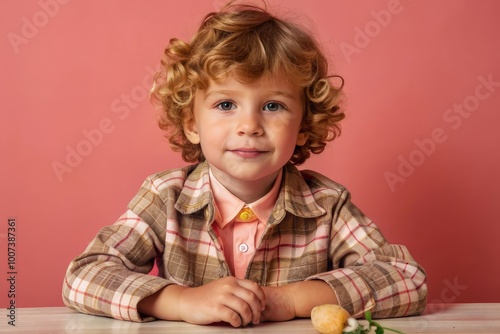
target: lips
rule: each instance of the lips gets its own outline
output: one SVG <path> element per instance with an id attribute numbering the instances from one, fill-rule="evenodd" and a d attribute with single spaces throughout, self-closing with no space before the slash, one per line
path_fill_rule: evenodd
<path id="1" fill-rule="evenodd" d="M 235 149 L 229 150 L 230 152 L 239 156 L 246 159 L 250 158 L 254 158 L 258 157 L 267 152 L 267 151 L 254 148 L 239 148 Z"/>

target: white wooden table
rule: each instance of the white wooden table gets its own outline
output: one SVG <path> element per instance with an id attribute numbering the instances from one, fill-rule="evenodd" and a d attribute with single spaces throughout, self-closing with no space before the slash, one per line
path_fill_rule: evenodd
<path id="1" fill-rule="evenodd" d="M 149 333 L 254 333 L 285 333 L 318 334 L 312 326 L 310 319 L 298 319 L 290 321 L 277 323 L 264 323 L 255 327 L 235 328 L 218 325 L 200 326 L 179 322 L 157 321 L 146 323 L 135 323 L 81 314 L 64 307 L 50 307 L 46 308 L 17 308 L 16 313 L 15 327 L 8 325 L 9 318 L 5 316 L 5 309 L 3 309 L 0 326 L 0 332 L 11 333 Z M 420 316 L 393 319 L 377 320 L 382 326 L 393 328 L 406 333 L 483 333 L 500 334 L 500 303 L 483 304 L 477 303 L 475 304 L 430 304 L 424 314 Z"/>

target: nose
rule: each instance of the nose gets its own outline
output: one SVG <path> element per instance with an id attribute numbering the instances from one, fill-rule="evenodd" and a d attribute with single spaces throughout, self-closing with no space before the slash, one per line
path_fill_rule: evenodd
<path id="1" fill-rule="evenodd" d="M 238 135 L 261 136 L 264 132 L 262 124 L 262 117 L 260 111 L 250 110 L 242 110 L 239 114 L 237 126 L 237 131 Z"/>

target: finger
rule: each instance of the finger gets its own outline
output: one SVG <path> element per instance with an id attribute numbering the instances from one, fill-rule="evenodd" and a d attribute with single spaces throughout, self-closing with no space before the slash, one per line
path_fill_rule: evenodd
<path id="1" fill-rule="evenodd" d="M 244 326 L 248 325 L 249 323 L 253 322 L 254 317 L 252 308 L 244 299 L 239 297 L 241 295 L 241 291 L 235 291 L 233 295 L 225 298 L 224 305 L 226 309 L 221 312 L 222 321 L 226 321 L 235 327 Z"/>
<path id="2" fill-rule="evenodd" d="M 234 310 L 240 314 L 245 325 L 250 323 L 256 324 L 260 323 L 261 315 L 261 308 L 260 303 L 257 297 L 251 291 L 244 289 L 240 290 L 235 290 L 234 295 L 242 302 L 235 306 L 239 308 Z"/>
<path id="3" fill-rule="evenodd" d="M 237 289 L 233 292 L 235 296 L 239 298 L 245 302 L 250 308 L 251 312 L 251 321 L 253 324 L 257 324 L 261 322 L 262 312 L 265 306 L 265 295 L 262 289 L 256 284 L 249 284 L 244 282 L 241 289 Z"/>
<path id="4" fill-rule="evenodd" d="M 264 291 L 262 287 L 259 286 L 256 282 L 249 280 L 238 280 L 237 283 L 242 287 L 248 290 L 253 292 L 255 294 L 259 301 L 261 306 L 261 311 L 264 310 L 266 303 L 266 296 Z"/>

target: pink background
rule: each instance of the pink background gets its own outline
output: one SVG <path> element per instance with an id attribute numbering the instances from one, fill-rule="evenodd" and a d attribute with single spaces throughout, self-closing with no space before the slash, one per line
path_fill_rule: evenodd
<path id="1" fill-rule="evenodd" d="M 287 9 L 310 18 L 300 20 L 316 31 L 337 72 L 345 78 L 348 100 L 342 136 L 321 155 L 310 160 L 302 167 L 317 170 L 344 184 L 351 190 L 354 202 L 378 224 L 390 242 L 405 244 L 428 272 L 430 302 L 500 302 L 498 283 L 500 268 L 499 144 L 500 140 L 500 45 L 498 41 L 500 1 L 320 1 L 278 0 L 270 2 L 282 11 Z M 184 165 L 178 154 L 171 152 L 156 124 L 153 110 L 146 97 L 153 72 L 170 37 L 189 38 L 206 12 L 219 8 L 224 1 L 69 1 L 65 0 L 11 1 L 0 2 L 1 67 L 0 260 L 0 307 L 7 306 L 7 218 L 17 218 L 16 301 L 18 307 L 62 305 L 60 293 L 64 273 L 71 259 L 80 253 L 103 225 L 111 224 L 124 210 L 146 176 L 154 172 Z"/>

